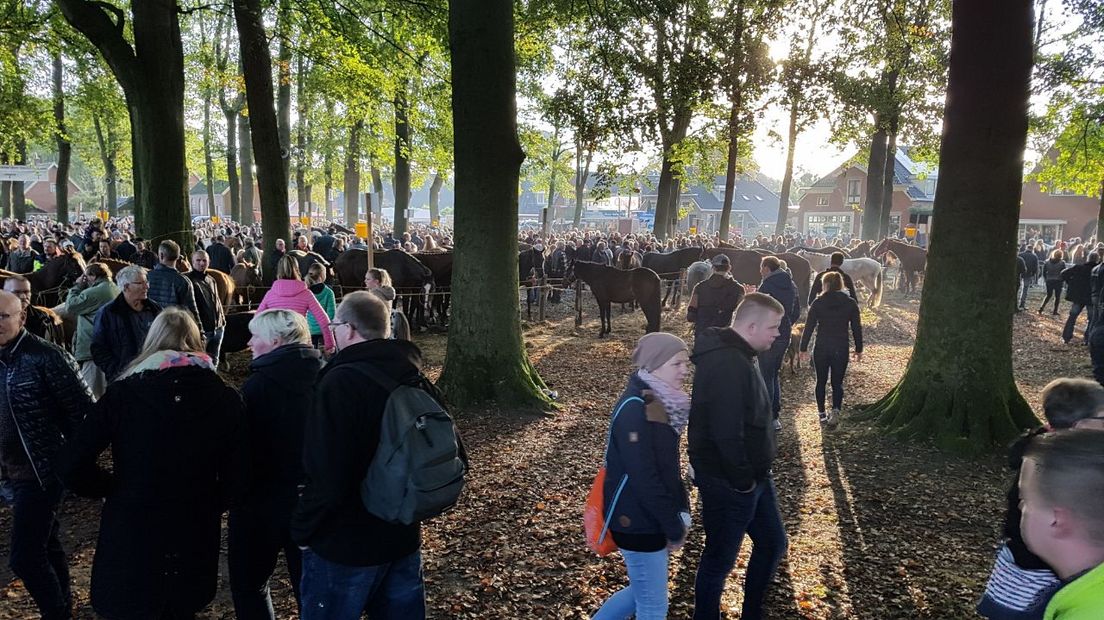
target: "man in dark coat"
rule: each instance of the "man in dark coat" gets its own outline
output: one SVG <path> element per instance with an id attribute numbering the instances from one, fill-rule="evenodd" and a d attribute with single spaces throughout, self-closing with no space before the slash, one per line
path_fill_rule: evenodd
<path id="1" fill-rule="evenodd" d="M 54 312 L 35 306 L 31 305 L 32 289 L 31 282 L 25 277 L 21 275 L 8 276 L 4 282 L 3 290 L 13 294 L 20 299 L 25 315 L 24 327 L 32 334 L 62 348 L 66 347 L 64 330 L 59 317 Z"/>
<path id="2" fill-rule="evenodd" d="M 133 262 L 138 250 L 136 246 L 130 239 L 129 235 L 123 233 L 122 240 L 115 249 L 119 259 L 128 262 Z"/>
<path id="3" fill-rule="evenodd" d="M 71 595 L 66 555 L 60 543 L 58 517 L 63 488 L 55 473 L 54 462 L 60 448 L 76 426 L 92 408 L 91 394 L 78 374 L 75 362 L 59 348 L 27 332 L 22 326 L 24 314 L 20 300 L 10 292 L 0 292 L 0 366 L 3 370 L 0 389 L 0 466 L 13 498 L 10 525 L 9 567 L 21 579 L 44 619 L 71 619 Z"/>
<path id="4" fill-rule="evenodd" d="M 706 540 L 695 582 L 695 618 L 719 618 L 721 598 L 727 577 L 735 565 L 745 533 L 750 535 L 754 544 L 747 570 L 741 618 L 762 618 L 762 606 L 769 583 L 786 550 L 787 542 L 771 474 L 776 445 L 771 399 L 755 356 L 769 349 L 777 335 L 786 310 L 767 294 L 749 293 L 737 309 L 731 327 L 706 329 L 696 341 L 692 361 L 696 366 L 689 419 L 688 452 L 702 504 L 702 519 Z"/>
<path id="5" fill-rule="evenodd" d="M 687 311 L 687 321 L 695 324 L 695 337 L 700 336 L 703 331 L 711 327 L 727 327 L 731 324 L 732 315 L 744 296 L 744 287 L 729 274 L 731 264 L 728 255 L 719 254 L 712 259 L 713 273 L 709 278 L 697 284 L 692 292 Z"/>
<path id="6" fill-rule="evenodd" d="M 170 239 L 161 243 L 158 250 L 159 263 L 147 275 L 149 287 L 148 292 L 148 298 L 163 308 L 178 306 L 189 312 L 199 326 L 201 321 L 196 303 L 194 288 L 190 280 L 181 274 L 177 267 L 177 262 L 180 257 L 180 248 L 178 244 Z"/>
<path id="7" fill-rule="evenodd" d="M 759 355 L 759 365 L 771 397 L 775 429 L 780 430 L 781 424 L 779 418 L 781 407 L 781 398 L 779 374 L 785 355 L 790 343 L 792 326 L 800 316 L 800 306 L 798 300 L 798 292 L 790 274 L 781 268 L 781 261 L 775 256 L 766 256 L 762 258 L 760 272 L 762 280 L 757 292 L 769 295 L 781 304 L 786 311 L 779 327 L 779 335 L 770 348 Z"/>
<path id="8" fill-rule="evenodd" d="M 1093 252 L 1088 255 L 1085 263 L 1066 268 L 1061 274 L 1066 287 L 1066 300 L 1070 302 L 1070 310 L 1062 334 L 1063 341 L 1068 344 L 1073 340 L 1076 322 L 1082 311 L 1091 306 L 1091 276 L 1093 270 L 1100 261 L 1099 255 Z M 1088 338 L 1088 327 L 1084 337 Z"/>
<path id="9" fill-rule="evenodd" d="M 234 264 L 234 258 L 232 252 L 225 244 L 226 239 L 224 235 L 220 234 L 215 237 L 214 242 L 209 245 L 206 251 L 209 257 L 210 268 L 229 274 Z"/>
<path id="10" fill-rule="evenodd" d="M 217 368 L 220 357 L 220 350 L 225 328 L 225 314 L 216 284 L 212 276 L 208 273 L 209 257 L 206 251 L 198 250 L 191 257 L 191 270 L 183 274 L 193 285 L 195 299 L 200 318 L 199 326 L 206 340 L 206 352 L 211 356 L 213 363 Z"/>
<path id="11" fill-rule="evenodd" d="M 817 274 L 814 279 L 807 304 L 811 305 L 822 291 L 822 280 L 825 273 L 833 271 L 841 274 L 844 280 L 845 288 L 854 300 L 859 301 L 854 284 L 850 276 L 841 270 L 845 257 L 841 252 L 834 252 L 830 258 L 830 265 L 828 269 Z"/>
<path id="12" fill-rule="evenodd" d="M 110 383 L 135 358 L 142 347 L 150 327 L 162 307 L 148 298 L 149 286 L 145 270 L 136 264 L 120 270 L 115 278 L 122 291 L 115 300 L 99 309 L 94 322 L 91 349 L 92 358 L 104 373 Z"/>
<path id="13" fill-rule="evenodd" d="M 304 485 L 291 525 L 292 539 L 303 548 L 302 617 L 306 620 L 316 617 L 314 610 L 325 610 L 325 618 L 357 618 L 366 609 L 387 609 L 389 618 L 425 618 L 425 606 L 420 553 L 420 525 L 391 524 L 366 511 L 359 493 L 360 484 L 378 448 L 388 390 L 367 378 L 359 368 L 368 367 L 402 384 L 419 378 L 422 361 L 420 350 L 410 341 L 389 339 L 390 313 L 383 301 L 366 291 L 347 293 L 330 325 L 338 351 L 322 371 L 315 386 L 312 410 L 307 419 L 303 445 Z"/>
<path id="14" fill-rule="evenodd" d="M 1021 278 L 1021 287 L 1019 305 L 1019 310 L 1025 310 L 1026 301 L 1028 290 L 1038 278 L 1039 264 L 1038 258 L 1032 250 L 1027 246 L 1022 246 L 1019 257 L 1024 263 L 1024 272 Z"/>

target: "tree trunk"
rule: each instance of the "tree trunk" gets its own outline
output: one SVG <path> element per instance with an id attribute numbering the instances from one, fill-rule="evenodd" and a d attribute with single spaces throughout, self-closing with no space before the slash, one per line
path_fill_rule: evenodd
<path id="1" fill-rule="evenodd" d="M 22 221 L 26 221 L 27 217 L 27 207 L 25 197 L 25 183 L 22 181 L 12 181 L 12 208 L 15 219 Z M 16 165 L 26 165 L 26 141 L 22 138 L 18 138 L 16 147 L 17 151 Z"/>
<path id="2" fill-rule="evenodd" d="M 509 412 L 528 407 L 547 408 L 550 403 L 541 391 L 545 386 L 529 361 L 523 344 L 518 311 L 517 265 L 518 187 L 523 153 L 517 136 L 516 75 L 514 44 L 514 3 L 510 0 L 451 0 L 449 17 L 456 186 L 455 241 L 452 313 L 445 365 L 440 382 L 450 402 L 463 406 L 492 399 Z"/>
<path id="3" fill-rule="evenodd" d="M 277 115 L 279 131 L 279 142 L 281 150 L 284 179 L 289 178 L 290 164 L 291 134 L 291 68 L 292 50 L 290 45 L 291 31 L 290 23 L 291 13 L 290 0 L 280 0 L 277 21 L 278 50 L 277 63 Z"/>
<path id="4" fill-rule="evenodd" d="M 739 95 L 737 95 L 731 106 L 728 127 L 728 135 L 729 139 L 726 168 L 725 190 L 719 226 L 720 238 L 724 240 L 728 239 L 728 235 L 733 201 L 735 192 L 739 129 L 738 125 L 739 105 Z"/>
<path id="5" fill-rule="evenodd" d="M 226 168 L 228 180 L 228 194 L 230 201 L 230 219 L 235 222 L 242 223 L 242 215 L 241 190 L 237 170 L 237 135 L 238 129 L 237 125 L 238 113 L 232 109 L 224 112 L 227 125 L 226 145 Z"/>
<path id="6" fill-rule="evenodd" d="M 215 202 L 214 181 L 214 160 L 211 146 L 212 136 L 210 117 L 212 102 L 212 98 L 209 89 L 205 89 L 204 99 L 203 103 L 204 107 L 203 135 L 205 176 L 208 210 L 208 216 L 215 216 L 220 215 Z"/>
<path id="7" fill-rule="evenodd" d="M 788 130 L 787 153 L 786 165 L 781 187 L 777 219 L 774 234 L 779 235 L 784 235 L 789 216 L 790 196 L 792 189 L 794 161 L 798 131 L 797 125 L 800 101 L 796 97 L 791 106 Z"/>
<path id="8" fill-rule="evenodd" d="M 586 185 L 590 172 L 590 168 L 593 156 L 593 150 L 587 148 L 585 157 L 582 156 L 583 146 L 577 142 L 576 147 L 576 174 L 574 186 L 575 200 L 575 207 L 573 219 L 573 225 L 576 229 L 580 226 L 581 220 L 585 207 L 584 202 Z"/>
<path id="9" fill-rule="evenodd" d="M 408 211 L 410 200 L 410 129 L 407 117 L 407 96 L 408 80 L 402 79 L 396 92 L 394 103 L 395 111 L 395 130 L 396 134 L 394 146 L 395 158 L 394 184 L 393 188 L 395 197 L 393 235 L 398 239 L 406 232 Z"/>
<path id="10" fill-rule="evenodd" d="M 562 153 L 560 149 L 560 126 L 554 127 L 553 142 L 553 149 L 551 154 L 549 184 L 545 214 L 542 224 L 543 224 L 542 236 L 547 238 L 551 223 L 555 218 L 555 209 L 554 205 L 557 176 L 557 168 L 558 160 Z"/>
<path id="11" fill-rule="evenodd" d="M 384 188 L 380 171 L 373 163 L 370 170 L 372 179 L 372 185 L 375 196 L 375 202 L 372 209 L 375 214 L 382 216 L 382 211 L 384 204 Z"/>
<path id="12" fill-rule="evenodd" d="M 887 132 L 880 127 L 872 136 L 869 151 L 866 184 L 866 201 L 863 209 L 861 229 L 860 234 L 861 238 L 876 241 L 880 240 L 878 233 L 882 204 L 887 146 Z"/>
<path id="13" fill-rule="evenodd" d="M 311 215 L 310 208 L 310 193 L 305 180 L 306 174 L 308 115 L 308 103 L 304 95 L 303 90 L 306 74 L 304 56 L 300 53 L 297 57 L 296 87 L 298 112 L 297 131 L 296 180 L 298 211 L 300 217 Z"/>
<path id="14" fill-rule="evenodd" d="M 440 226 L 440 210 L 439 206 L 440 192 L 443 186 L 445 179 L 444 175 L 439 172 L 435 174 L 429 190 L 429 208 L 431 225 L 436 226 Z"/>
<path id="15" fill-rule="evenodd" d="M 653 233 L 659 241 L 666 241 L 669 229 L 669 210 L 674 183 L 672 167 L 673 164 L 667 156 L 669 149 L 665 148 L 657 189 L 657 196 L 653 221 Z"/>
<path id="16" fill-rule="evenodd" d="M 65 123 L 62 55 L 59 50 L 53 57 L 53 93 L 54 117 L 56 128 L 56 141 L 58 152 L 58 157 L 55 181 L 56 212 L 55 217 L 61 223 L 69 222 L 68 187 L 72 148 Z"/>
<path id="17" fill-rule="evenodd" d="M 249 119 L 244 110 L 238 113 L 238 136 L 241 177 L 241 223 L 245 225 L 254 225 L 254 187 L 255 183 L 253 171 L 254 165 L 252 146 L 252 133 Z"/>
<path id="18" fill-rule="evenodd" d="M 889 131 L 885 165 L 882 201 L 878 221 L 878 239 L 889 237 L 889 223 L 893 200 L 897 142 L 897 134 L 895 128 L 891 128 Z"/>
<path id="19" fill-rule="evenodd" d="M 1032 0 L 978 0 L 953 3 L 951 52 L 940 159 L 941 174 L 935 200 L 934 218 L 940 221 L 939 232 L 932 235 L 915 344 L 904 378 L 890 393 L 866 412 L 900 436 L 933 437 L 940 446 L 970 454 L 1002 447 L 1024 429 L 1040 424 L 1014 383 L 1012 364 L 1012 322 L 1017 284 L 1015 264 L 1032 59 Z M 980 255 L 988 257 L 987 277 L 963 278 Z M 977 304 L 978 299 L 991 300 L 989 304 Z"/>
<path id="20" fill-rule="evenodd" d="M 105 205 L 110 215 L 115 215 L 117 210 L 117 177 L 118 173 L 116 165 L 115 137 L 111 134 L 110 125 L 105 132 L 98 115 L 93 115 L 93 123 L 101 159 L 104 170 L 105 196 Z"/>
<path id="21" fill-rule="evenodd" d="M 327 153 L 325 157 L 324 166 L 324 208 L 325 218 L 329 223 L 334 221 L 332 197 L 333 195 L 333 162 L 331 153 Z"/>
<path id="22" fill-rule="evenodd" d="M 344 175 L 344 209 L 346 226 L 352 227 L 359 221 L 360 161 L 360 135 L 364 125 L 363 120 L 357 120 L 351 126 L 349 132 L 349 141 L 346 151 L 346 159 Z"/>
<path id="23" fill-rule="evenodd" d="M 271 63 L 259 0 L 234 0 L 234 11 L 236 19 L 247 94 L 252 146 L 257 162 L 258 189 L 260 193 L 265 256 L 275 256 L 275 243 L 277 239 L 286 239 L 290 231 L 286 169 L 287 160 L 282 155 L 279 129 L 274 108 Z M 270 283 L 275 277 L 275 265 L 267 264 L 262 271 L 265 282 Z"/>

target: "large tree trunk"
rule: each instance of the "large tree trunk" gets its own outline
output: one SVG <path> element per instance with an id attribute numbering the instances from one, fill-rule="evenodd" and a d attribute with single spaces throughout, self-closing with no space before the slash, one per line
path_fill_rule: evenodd
<path id="1" fill-rule="evenodd" d="M 866 199 L 863 209 L 860 235 L 862 239 L 879 240 L 878 231 L 882 205 L 887 145 L 887 132 L 880 127 L 873 135 L 870 143 L 866 183 Z"/>
<path id="2" fill-rule="evenodd" d="M 382 217 L 382 211 L 384 204 L 384 187 L 380 170 L 373 162 L 370 168 L 373 192 L 375 195 L 375 201 L 372 208 L 373 212 Z"/>
<path id="3" fill-rule="evenodd" d="M 55 185 L 56 189 L 56 219 L 62 223 L 69 222 L 68 187 L 72 148 L 65 123 L 62 55 L 59 50 L 53 57 L 53 93 L 54 115 L 56 130 L 56 143 L 58 151 L 58 156 Z"/>
<path id="4" fill-rule="evenodd" d="M 888 138 L 888 142 L 883 180 L 882 204 L 879 210 L 878 227 L 878 239 L 889 237 L 889 223 L 893 200 L 897 142 L 897 134 L 895 129 L 890 129 Z"/>
<path id="5" fill-rule="evenodd" d="M 735 191 L 738 152 L 739 125 L 738 121 L 739 111 L 739 95 L 731 105 L 728 127 L 728 136 L 729 140 L 727 156 L 725 190 L 719 226 L 719 237 L 724 240 L 728 239 L 731 214 Z"/>
<path id="6" fill-rule="evenodd" d="M 395 160 L 394 183 L 393 187 L 395 200 L 393 233 L 396 238 L 401 238 L 402 234 L 406 232 L 408 211 L 410 200 L 410 129 L 407 117 L 407 93 L 408 81 L 404 78 L 400 83 L 394 99 L 395 115 L 395 130 L 396 134 L 394 146 Z"/>
<path id="7" fill-rule="evenodd" d="M 253 171 L 254 164 L 252 146 L 252 133 L 248 115 L 242 110 L 238 116 L 238 136 L 241 177 L 241 223 L 245 225 L 254 225 L 254 187 L 255 183 Z"/>
<path id="8" fill-rule="evenodd" d="M 668 149 L 665 147 L 657 189 L 657 196 L 653 224 L 653 233 L 661 242 L 666 240 L 670 227 L 670 218 L 669 214 L 672 192 L 677 192 L 674 187 L 674 181 L 672 168 L 673 164 L 667 156 Z"/>
<path id="9" fill-rule="evenodd" d="M 440 196 L 440 192 L 443 186 L 445 179 L 444 175 L 439 172 L 435 174 L 429 190 L 429 208 L 431 225 L 440 226 L 440 208 L 439 204 Z"/>
<path id="10" fill-rule="evenodd" d="M 258 189 L 260 193 L 265 256 L 275 256 L 275 243 L 277 239 L 286 239 L 290 231 L 286 168 L 287 159 L 281 155 L 280 132 L 275 115 L 270 54 L 259 0 L 233 0 L 246 87 L 253 152 L 257 162 Z M 269 263 L 262 271 L 265 282 L 271 282 L 275 275 L 275 265 Z"/>
<path id="11" fill-rule="evenodd" d="M 105 176 L 105 205 L 110 215 L 115 215 L 117 208 L 117 181 L 116 150 L 115 137 L 112 133 L 110 125 L 104 130 L 98 115 L 93 115 L 93 123 Z"/>
<path id="12" fill-rule="evenodd" d="M 228 194 L 230 201 L 230 219 L 235 222 L 242 223 L 242 207 L 240 191 L 240 184 L 237 171 L 237 152 L 238 112 L 232 109 L 228 110 L 223 109 L 227 125 L 225 162 L 228 180 Z"/>
<path id="13" fill-rule="evenodd" d="M 915 344 L 906 373 L 896 388 L 866 412 L 900 436 L 933 437 L 939 445 L 958 451 L 978 452 L 1001 447 L 1024 429 L 1039 423 L 1015 385 L 1012 367 L 1012 323 L 1016 286 L 1016 232 L 1018 224 L 1032 59 L 1032 0 L 978 0 L 953 3 L 951 53 L 940 160 L 941 173 L 933 212 L 941 227 L 932 237 Z M 980 255 L 988 257 L 987 277 L 963 278 Z"/>
<path id="14" fill-rule="evenodd" d="M 787 159 L 781 187 L 777 219 L 774 234 L 779 235 L 784 235 L 789 215 L 790 196 L 792 189 L 795 153 L 798 134 L 797 125 L 800 101 L 796 97 L 791 105 L 787 143 Z"/>
<path id="15" fill-rule="evenodd" d="M 495 399 L 503 411 L 516 411 L 520 407 L 548 408 L 549 402 L 540 390 L 545 386 L 526 356 L 518 313 L 517 263 L 518 187 L 523 153 L 517 137 L 516 74 L 514 47 L 514 3 L 510 0 L 451 0 L 449 18 L 456 183 L 455 241 L 452 313 L 445 366 L 439 382 L 451 402 L 462 406 Z"/>
<path id="16" fill-rule="evenodd" d="M 283 162 L 283 170 L 285 179 L 289 178 L 291 142 L 291 67 L 292 51 L 290 43 L 291 33 L 291 7 L 290 0 L 280 0 L 276 26 L 278 39 L 277 74 L 277 115 L 279 131 L 279 141 Z"/>
<path id="17" fill-rule="evenodd" d="M 349 132 L 349 140 L 346 150 L 346 158 L 344 176 L 344 209 L 346 226 L 352 227 L 359 221 L 360 161 L 360 135 L 364 125 L 363 120 L 357 120 L 351 126 Z"/>

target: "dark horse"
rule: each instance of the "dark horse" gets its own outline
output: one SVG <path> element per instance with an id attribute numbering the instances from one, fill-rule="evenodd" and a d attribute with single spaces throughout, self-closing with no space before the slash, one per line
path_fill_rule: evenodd
<path id="1" fill-rule="evenodd" d="M 420 253 L 413 255 L 432 272 L 433 282 L 433 294 L 428 305 L 429 309 L 429 320 L 433 321 L 436 316 L 436 323 L 443 327 L 447 324 L 449 307 L 453 264 L 453 252 L 433 252 L 431 253 Z"/>
<path id="2" fill-rule="evenodd" d="M 764 254 L 755 250 L 735 250 L 727 248 L 715 248 L 706 250 L 704 258 L 709 259 L 718 254 L 724 254 L 728 256 L 731 262 L 730 274 L 738 281 L 745 284 L 758 284 L 761 280 L 760 267 L 763 256 L 768 255 L 773 255 L 784 261 L 789 270 L 798 292 L 799 303 L 803 309 L 807 304 L 813 271 L 808 261 L 800 256 L 792 253 L 770 254 Z"/>
<path id="3" fill-rule="evenodd" d="M 868 240 L 862 242 L 850 250 L 850 258 L 856 258 L 871 257 L 872 242 Z"/>
<path id="4" fill-rule="evenodd" d="M 51 307 L 58 305 L 67 291 L 82 276 L 86 263 L 78 253 L 62 252 L 61 254 L 50 259 L 39 269 L 31 273 L 21 274 L 0 270 L 0 286 L 7 277 L 15 275 L 22 275 L 30 281 L 32 292 L 32 305 Z"/>
<path id="5" fill-rule="evenodd" d="M 576 278 L 586 283 L 594 295 L 600 310 L 601 326 L 599 338 L 611 332 L 611 302 L 625 303 L 635 300 L 640 306 L 647 320 L 646 333 L 657 332 L 660 328 L 661 306 L 659 291 L 661 286 L 659 276 L 649 268 L 637 268 L 630 270 L 623 270 L 591 262 L 581 261 L 574 261 L 568 273 L 565 283 L 573 282 Z M 577 325 L 581 324 L 581 310 L 575 321 Z"/>
<path id="6" fill-rule="evenodd" d="M 655 272 L 662 279 L 667 282 L 667 287 L 662 299 L 662 304 L 666 305 L 670 295 L 674 290 L 674 303 L 677 308 L 679 304 L 681 295 L 681 272 L 702 258 L 703 251 L 701 247 L 695 246 L 676 250 L 665 254 L 651 251 L 643 255 L 642 266 Z M 675 283 L 679 283 L 677 289 Z"/>
<path id="7" fill-rule="evenodd" d="M 926 269 L 927 251 L 923 248 L 892 239 L 887 238 L 880 242 L 872 251 L 872 257 L 882 261 L 887 253 L 892 253 L 899 261 L 899 273 L 904 275 L 904 281 L 901 287 L 907 292 L 915 292 L 917 287 L 920 283 L 920 278 Z"/>
<path id="8" fill-rule="evenodd" d="M 392 280 L 392 284 L 398 294 L 402 296 L 404 313 L 413 326 L 425 326 L 425 293 L 433 284 L 433 273 L 415 257 L 401 250 L 373 251 L 374 268 L 386 269 Z M 359 249 L 348 249 L 340 254 L 334 262 L 333 267 L 339 284 L 343 290 L 359 290 L 364 288 L 364 277 L 367 271 L 367 250 Z"/>

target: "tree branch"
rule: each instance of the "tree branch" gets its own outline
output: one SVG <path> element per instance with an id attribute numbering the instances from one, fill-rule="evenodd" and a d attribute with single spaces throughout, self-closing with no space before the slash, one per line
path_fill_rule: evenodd
<path id="1" fill-rule="evenodd" d="M 134 50 L 124 37 L 125 14 L 122 9 L 104 1 L 70 0 L 56 0 L 67 22 L 86 37 L 100 52 L 125 90 L 137 81 L 135 74 L 137 58 Z M 114 15 L 114 21 L 108 14 Z"/>

